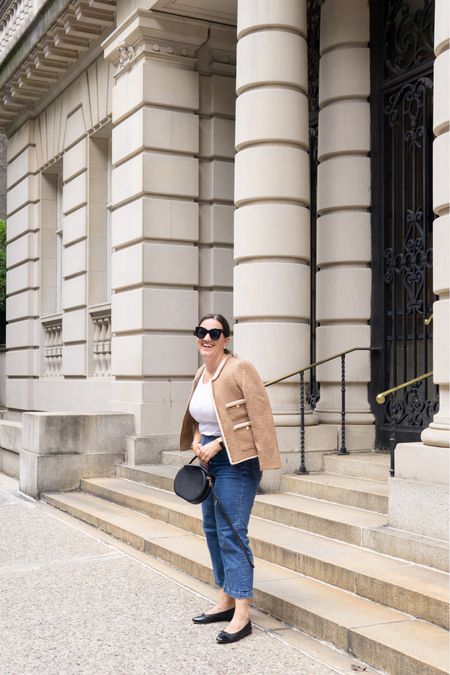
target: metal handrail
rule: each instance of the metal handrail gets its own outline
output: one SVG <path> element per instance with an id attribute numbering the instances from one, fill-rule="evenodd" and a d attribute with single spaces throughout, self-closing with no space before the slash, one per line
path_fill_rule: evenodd
<path id="1" fill-rule="evenodd" d="M 433 371 L 430 371 L 417 377 L 404 382 L 396 386 L 377 394 L 376 398 L 376 402 L 381 405 L 385 403 L 386 397 L 408 387 L 418 383 L 428 378 L 433 375 Z M 390 433 L 389 438 L 390 466 L 390 474 L 393 478 L 395 474 L 395 458 L 396 436 L 396 429 L 397 425 L 395 408 L 392 412 Z"/>
<path id="2" fill-rule="evenodd" d="M 264 383 L 264 386 L 267 387 L 294 376 L 328 362 L 340 357 L 344 356 L 355 351 L 379 351 L 380 348 L 375 346 L 371 346 L 369 347 L 355 347 L 350 349 L 333 355 L 326 358 L 310 364 L 298 370 L 294 371 L 279 378 L 268 381 Z"/>
<path id="3" fill-rule="evenodd" d="M 300 369 L 280 377 L 263 383 L 267 387 L 300 374 L 300 466 L 296 473 L 301 474 L 308 474 L 305 464 L 305 382 L 304 377 L 306 371 L 311 370 L 323 364 L 338 358 L 341 358 L 341 447 L 337 450 L 337 454 L 342 455 L 349 455 L 346 446 L 346 409 L 345 400 L 346 392 L 345 369 L 345 359 L 348 354 L 358 351 L 379 351 L 380 347 L 371 346 L 369 347 L 355 347 L 333 355 L 310 364 Z"/>
<path id="4" fill-rule="evenodd" d="M 409 386 L 425 379 L 433 375 L 433 370 L 428 372 L 394 387 L 379 393 L 376 397 L 376 402 L 381 405 L 385 402 L 385 397 L 393 393 Z"/>

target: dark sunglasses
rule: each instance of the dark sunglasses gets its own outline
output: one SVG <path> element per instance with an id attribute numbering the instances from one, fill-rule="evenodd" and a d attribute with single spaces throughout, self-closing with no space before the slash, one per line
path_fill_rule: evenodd
<path id="1" fill-rule="evenodd" d="M 214 328 L 210 330 L 200 326 L 197 326 L 194 331 L 194 335 L 199 339 L 203 339 L 208 333 L 211 339 L 215 341 L 220 338 L 221 334 L 225 334 L 222 329 Z"/>

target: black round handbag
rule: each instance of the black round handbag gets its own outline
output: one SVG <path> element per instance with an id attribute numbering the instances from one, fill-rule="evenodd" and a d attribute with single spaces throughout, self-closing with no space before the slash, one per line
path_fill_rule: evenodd
<path id="1" fill-rule="evenodd" d="M 179 470 L 176 475 L 174 481 L 174 492 L 180 497 L 193 504 L 198 504 L 202 502 L 207 498 L 212 486 L 214 482 L 214 477 L 209 474 L 203 466 L 191 465 L 196 458 L 195 455 L 190 462 Z"/>

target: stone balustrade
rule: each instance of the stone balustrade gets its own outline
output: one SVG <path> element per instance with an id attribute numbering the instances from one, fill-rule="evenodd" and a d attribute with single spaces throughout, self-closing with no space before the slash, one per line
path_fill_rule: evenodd
<path id="1" fill-rule="evenodd" d="M 49 321 L 43 321 L 44 339 L 44 376 L 56 378 L 62 377 L 62 318 L 57 318 Z"/>
<path id="2" fill-rule="evenodd" d="M 108 307 L 91 314 L 94 330 L 92 347 L 93 363 L 93 377 L 110 377 L 111 373 L 111 308 Z"/>

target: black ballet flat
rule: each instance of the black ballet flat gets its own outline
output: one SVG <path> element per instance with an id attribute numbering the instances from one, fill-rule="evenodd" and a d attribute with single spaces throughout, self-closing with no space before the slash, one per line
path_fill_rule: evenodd
<path id="1" fill-rule="evenodd" d="M 217 643 L 222 644 L 227 644 L 236 642 L 249 635 L 252 633 L 252 625 L 250 619 L 248 622 L 241 630 L 234 633 L 229 633 L 225 631 L 221 631 L 216 638 Z"/>
<path id="2" fill-rule="evenodd" d="M 235 607 L 225 611 L 219 612 L 212 614 L 208 614 L 202 613 L 201 615 L 193 617 L 192 620 L 195 624 L 208 624 L 223 621 L 231 621 L 234 615 Z"/>

